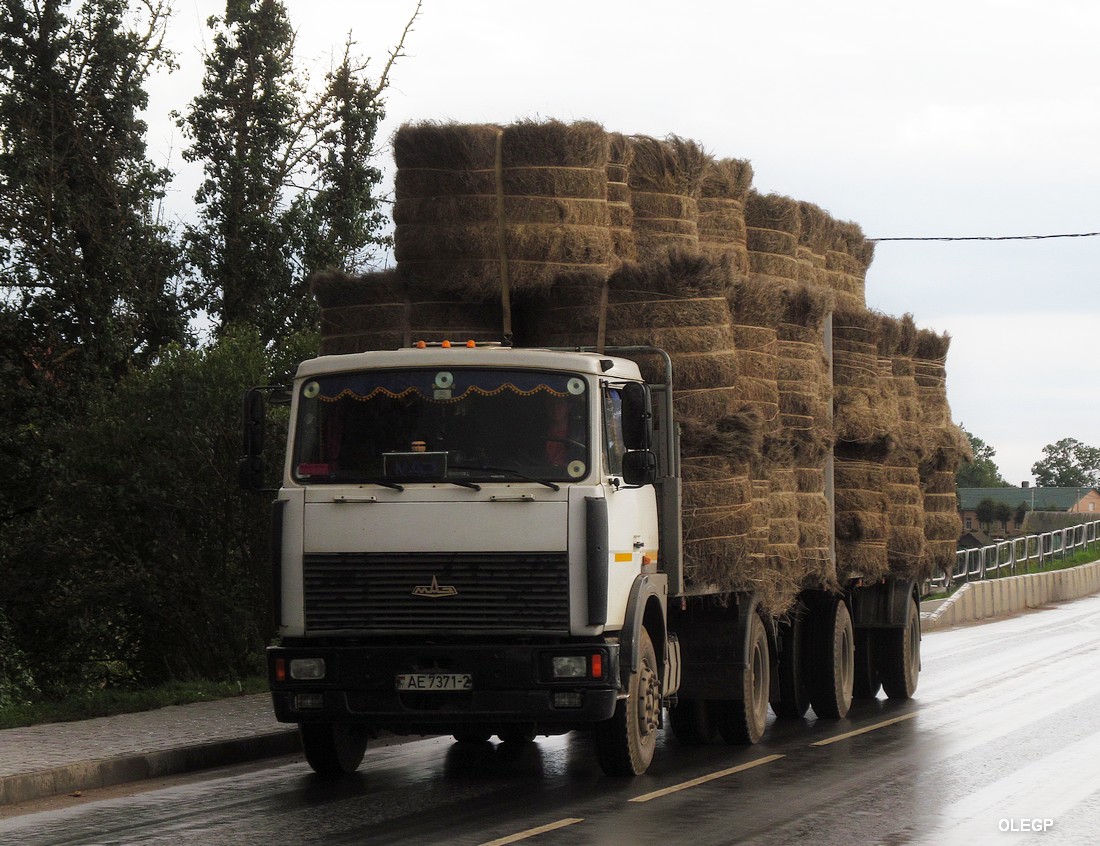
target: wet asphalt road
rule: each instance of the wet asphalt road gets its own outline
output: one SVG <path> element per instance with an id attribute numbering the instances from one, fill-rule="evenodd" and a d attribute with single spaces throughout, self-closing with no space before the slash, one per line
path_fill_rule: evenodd
<path id="1" fill-rule="evenodd" d="M 198 781 L 0 819 L 0 844 L 471 844 L 524 842 L 537 846 L 568 844 L 908 844 L 1093 844 L 1100 841 L 1100 596 L 995 622 L 925 635 L 921 681 L 914 701 L 857 703 L 846 720 L 772 723 L 762 742 L 754 747 L 683 748 L 666 735 L 646 776 L 627 781 L 602 776 L 586 736 L 575 734 L 515 747 L 503 745 L 459 746 L 441 738 L 371 750 L 357 776 L 337 784 L 318 781 L 303 762 L 286 760 L 245 772 L 211 773 Z"/>

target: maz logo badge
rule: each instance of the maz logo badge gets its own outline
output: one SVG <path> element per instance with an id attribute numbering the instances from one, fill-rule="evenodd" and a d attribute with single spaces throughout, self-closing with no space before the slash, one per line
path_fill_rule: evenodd
<path id="1" fill-rule="evenodd" d="M 451 585 L 440 586 L 435 575 L 433 575 L 430 585 L 419 585 L 413 588 L 412 594 L 414 595 L 434 598 L 452 596 L 457 595 L 457 588 Z"/>

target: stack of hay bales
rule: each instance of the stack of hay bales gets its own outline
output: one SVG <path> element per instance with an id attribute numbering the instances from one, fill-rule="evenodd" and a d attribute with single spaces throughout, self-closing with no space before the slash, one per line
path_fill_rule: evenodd
<path id="1" fill-rule="evenodd" d="M 445 289 L 407 279 L 394 269 L 355 276 L 333 271 L 315 274 L 311 280 L 312 291 L 321 309 L 321 355 L 338 354 L 397 348 L 422 339 L 446 338 L 455 340 L 498 341 L 501 336 L 500 302 L 471 301 Z"/>
<path id="2" fill-rule="evenodd" d="M 402 126 L 395 135 L 395 256 L 406 278 L 424 281 L 475 299 L 545 290 L 564 278 L 601 283 L 614 264 L 608 195 L 609 137 L 600 125 L 590 122 L 550 123 L 521 122 L 508 127 L 428 123 Z"/>
<path id="3" fill-rule="evenodd" d="M 748 274 L 749 266 L 745 217 L 745 202 L 751 187 L 753 173 L 751 164 L 746 160 L 728 158 L 709 162 L 701 187 L 698 218 L 699 248 L 704 255 L 718 259 L 731 255 L 733 270 L 739 274 Z"/>
<path id="4" fill-rule="evenodd" d="M 630 169 L 634 155 L 634 148 L 629 138 L 621 133 L 610 133 L 609 138 L 609 156 L 607 165 L 609 221 L 614 258 L 619 262 L 633 262 L 638 259 L 633 227 L 633 213 L 629 180 Z"/>
<path id="5" fill-rule="evenodd" d="M 813 285 L 802 284 L 788 288 L 783 317 L 777 332 L 777 377 L 781 426 L 779 434 L 770 438 L 765 452 L 772 461 L 792 468 L 795 480 L 802 582 L 816 586 L 836 584 L 836 569 L 831 557 L 832 513 L 825 495 L 825 466 L 833 446 L 831 414 L 832 389 L 824 343 L 824 322 L 833 305 L 830 292 Z"/>
<path id="6" fill-rule="evenodd" d="M 754 590 L 770 612 L 784 613 L 803 587 L 837 588 L 848 578 L 925 577 L 933 564 L 949 569 L 959 528 L 954 495 L 954 475 L 967 441 L 951 422 L 944 386 L 945 337 L 867 311 L 863 288 L 874 248 L 855 223 L 838 222 L 816 205 L 751 190 L 752 167 L 737 159 L 714 160 L 695 141 L 608 133 L 595 123 L 527 122 L 504 126 L 424 123 L 402 127 L 396 137 L 395 271 L 351 277 L 335 273 L 317 275 L 313 286 L 322 311 L 322 353 L 398 347 L 419 339 L 498 340 L 510 330 L 522 346 L 590 347 L 652 345 L 668 351 L 674 366 L 673 403 L 681 429 L 684 561 L 687 584 L 722 591 Z M 647 381 L 664 382 L 663 359 L 635 356 Z M 828 456 L 834 455 L 835 521 L 824 493 Z M 832 364 L 826 358 L 825 318 L 832 312 Z"/>
<path id="7" fill-rule="evenodd" d="M 929 575 L 930 559 L 926 550 L 924 500 L 919 470 L 925 447 L 921 424 L 921 412 L 914 375 L 913 356 L 916 352 L 917 330 L 910 314 L 900 318 L 881 316 L 878 343 L 880 359 L 889 369 L 898 410 L 898 417 L 893 430 L 893 448 L 885 462 L 884 477 L 889 529 L 887 555 L 890 571 L 900 574 L 913 574 L 922 579 Z"/>
<path id="8" fill-rule="evenodd" d="M 662 140 L 646 136 L 631 136 L 632 159 L 629 171 L 629 184 L 636 252 L 639 262 L 658 260 L 669 251 L 695 254 L 699 250 L 698 203 L 704 177 L 712 157 L 694 141 L 671 135 Z"/>
<path id="9" fill-rule="evenodd" d="M 961 463 L 971 459 L 969 444 L 961 429 L 952 422 L 946 391 L 946 357 L 950 343 L 950 336 L 923 329 L 918 331 L 914 359 L 914 378 L 921 411 L 921 421 L 925 444 L 920 470 L 921 483 L 924 491 L 925 531 L 931 570 L 939 569 L 948 574 L 953 571 L 957 541 L 962 529 L 957 503 L 955 477 Z"/>
<path id="10" fill-rule="evenodd" d="M 836 537 L 839 575 L 856 575 L 866 578 L 878 578 L 887 572 L 888 517 L 883 463 L 893 446 L 891 434 L 898 418 L 896 395 L 892 390 L 892 380 L 883 380 L 878 353 L 879 317 L 865 310 L 836 311 L 833 322 L 834 429 L 837 441 L 835 469 Z"/>
<path id="11" fill-rule="evenodd" d="M 826 250 L 832 239 L 833 219 L 822 209 L 810 202 L 798 202 L 800 218 L 799 236 L 796 251 L 798 281 L 828 289 L 826 262 Z"/>

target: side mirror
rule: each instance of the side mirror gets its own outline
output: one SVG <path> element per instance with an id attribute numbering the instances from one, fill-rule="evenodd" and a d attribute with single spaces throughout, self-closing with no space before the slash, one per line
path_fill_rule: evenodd
<path id="1" fill-rule="evenodd" d="M 264 443 L 266 412 L 264 398 L 260 389 L 252 388 L 245 392 L 243 399 L 241 439 L 241 447 L 242 455 L 238 462 L 238 471 L 239 483 L 242 488 L 250 490 L 259 490 L 263 489 L 265 468 L 262 456 Z"/>
<path id="2" fill-rule="evenodd" d="M 657 461 L 656 456 L 651 450 L 635 450 L 627 452 L 623 457 L 622 466 L 623 481 L 629 486 L 636 487 L 653 484 L 657 477 Z"/>
<path id="3" fill-rule="evenodd" d="M 652 418 L 650 392 L 648 386 L 640 383 L 631 382 L 624 385 L 621 390 L 622 406 L 622 427 L 624 444 L 627 450 L 650 450 L 652 443 Z"/>
<path id="4" fill-rule="evenodd" d="M 261 390 L 257 388 L 251 388 L 245 392 L 243 398 L 241 451 L 244 456 L 257 456 L 262 455 L 264 442 L 266 417 L 265 401 Z"/>

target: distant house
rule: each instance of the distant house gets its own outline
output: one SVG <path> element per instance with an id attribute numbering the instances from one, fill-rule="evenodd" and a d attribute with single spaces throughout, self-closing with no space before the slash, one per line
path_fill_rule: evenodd
<path id="1" fill-rule="evenodd" d="M 964 530 L 977 530 L 981 528 L 976 511 L 978 504 L 986 498 L 1006 505 L 1014 512 L 1008 523 L 1008 531 L 1019 531 L 1022 525 L 1015 520 L 1017 510 L 1021 503 L 1025 503 L 1029 511 L 1056 511 L 1086 514 L 1095 513 L 1100 520 L 1100 491 L 1096 488 L 1080 487 L 998 487 L 994 488 L 958 488 L 959 509 Z M 1000 527 L 995 524 L 989 527 L 996 532 Z"/>
<path id="2" fill-rule="evenodd" d="M 991 536 L 980 530 L 965 530 L 960 537 L 958 543 L 958 549 L 964 549 L 981 548 L 993 544 L 994 542 Z"/>

